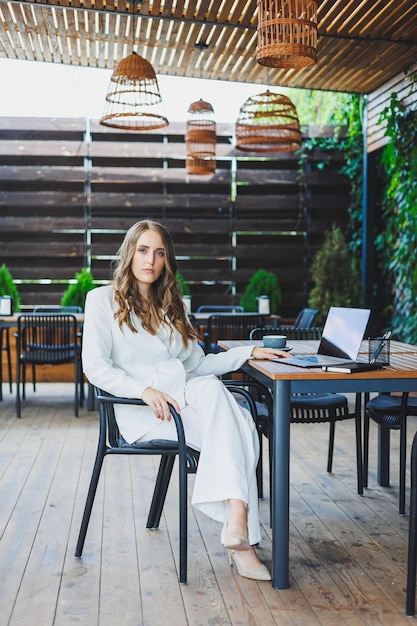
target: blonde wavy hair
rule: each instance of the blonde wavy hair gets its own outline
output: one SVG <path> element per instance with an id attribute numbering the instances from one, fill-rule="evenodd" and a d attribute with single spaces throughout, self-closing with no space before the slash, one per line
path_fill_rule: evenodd
<path id="1" fill-rule="evenodd" d="M 176 330 L 181 334 L 183 345 L 187 346 L 189 340 L 196 339 L 196 333 L 190 322 L 183 303 L 181 290 L 176 278 L 177 265 L 172 238 L 168 230 L 160 223 L 149 220 L 144 220 L 134 224 L 127 232 L 118 251 L 119 259 L 116 263 L 113 273 L 113 280 L 116 302 L 118 306 L 115 316 L 121 330 L 125 323 L 133 332 L 137 332 L 131 320 L 132 311 L 138 316 L 144 329 L 154 336 L 156 333 L 151 324 L 152 315 Z M 165 249 L 165 266 L 159 278 L 151 285 L 148 301 L 140 295 L 132 269 L 132 263 L 138 241 L 142 234 L 148 230 L 152 230 L 160 235 Z"/>

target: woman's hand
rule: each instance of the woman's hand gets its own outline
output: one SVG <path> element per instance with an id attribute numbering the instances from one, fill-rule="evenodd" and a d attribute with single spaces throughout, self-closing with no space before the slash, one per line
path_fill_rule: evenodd
<path id="1" fill-rule="evenodd" d="M 286 358 L 290 356 L 287 352 L 278 349 L 272 348 L 258 347 L 254 347 L 251 356 L 256 359 L 264 360 L 268 360 L 278 358 Z"/>
<path id="2" fill-rule="evenodd" d="M 158 419 L 170 421 L 171 419 L 171 415 L 168 403 L 170 403 L 179 414 L 180 412 L 180 408 L 176 400 L 167 394 L 151 387 L 147 387 L 142 394 L 142 400 L 151 407 L 155 415 Z"/>

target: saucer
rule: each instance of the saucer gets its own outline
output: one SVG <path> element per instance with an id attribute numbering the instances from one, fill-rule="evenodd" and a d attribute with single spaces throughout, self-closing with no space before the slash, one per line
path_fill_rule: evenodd
<path id="1" fill-rule="evenodd" d="M 280 350 L 285 351 L 283 352 L 288 352 L 292 350 L 294 348 L 291 346 L 286 346 L 282 348 L 277 348 Z"/>

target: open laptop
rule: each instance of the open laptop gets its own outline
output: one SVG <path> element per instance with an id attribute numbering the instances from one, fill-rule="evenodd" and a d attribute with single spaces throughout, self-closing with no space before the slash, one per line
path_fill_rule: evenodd
<path id="1" fill-rule="evenodd" d="M 370 309 L 363 309 L 343 307 L 330 307 L 320 342 L 317 354 L 313 355 L 286 358 L 284 362 L 289 365 L 293 365 L 301 367 L 320 367 L 331 364 L 336 362 L 341 363 L 344 361 L 355 361 L 358 355 L 361 344 L 368 322 L 370 315 Z"/>

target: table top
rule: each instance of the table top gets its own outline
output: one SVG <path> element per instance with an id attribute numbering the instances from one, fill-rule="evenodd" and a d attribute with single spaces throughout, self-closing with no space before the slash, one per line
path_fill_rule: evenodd
<path id="1" fill-rule="evenodd" d="M 391 340 L 390 347 L 390 365 L 378 370 L 355 373 L 337 373 L 325 371 L 318 367 L 310 368 L 303 368 L 285 364 L 285 359 L 278 361 L 272 361 L 251 359 L 248 364 L 272 380 L 326 380 L 357 379 L 383 379 L 387 380 L 409 378 L 417 378 L 417 346 Z M 305 355 L 317 353 L 319 341 L 315 340 L 288 341 L 293 348 L 291 355 Z M 219 340 L 218 343 L 221 348 L 227 350 L 234 347 L 249 345 L 262 346 L 262 341 L 236 340 Z M 362 343 L 359 355 L 365 361 L 368 354 L 368 340 Z"/>

